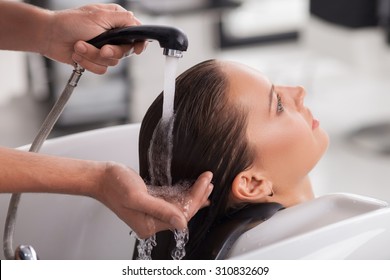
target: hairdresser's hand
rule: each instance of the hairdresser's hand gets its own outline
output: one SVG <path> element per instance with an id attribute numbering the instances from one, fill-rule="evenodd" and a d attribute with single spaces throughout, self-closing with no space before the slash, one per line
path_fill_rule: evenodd
<path id="1" fill-rule="evenodd" d="M 184 206 L 179 207 L 163 200 L 152 196 L 148 194 L 146 187 L 141 177 L 132 170 L 122 165 L 115 163 L 108 163 L 104 177 L 97 192 L 94 196 L 114 212 L 141 238 L 145 238 L 150 236 L 159 231 L 175 228 L 182 229 L 186 227 L 187 223 L 199 209 L 208 205 L 208 199 L 213 187 L 211 183 L 212 176 L 211 172 L 205 172 L 200 176 L 191 189 L 189 196 L 186 200 L 191 200 L 190 206 L 185 215 L 183 210 Z"/>
<path id="2" fill-rule="evenodd" d="M 108 67 L 116 65 L 122 57 L 129 53 L 133 53 L 140 54 L 145 48 L 145 43 L 139 43 L 132 45 L 114 46 L 116 45 L 105 45 L 100 50 L 85 42 L 108 30 L 113 28 L 140 25 L 140 21 L 131 12 L 116 4 L 96 4 L 94 5 L 87 5 L 80 8 L 58 11 L 51 13 L 51 26 L 49 34 L 48 43 L 42 54 L 57 61 L 69 64 L 76 62 L 84 68 L 97 74 L 101 74 L 105 73 Z"/>

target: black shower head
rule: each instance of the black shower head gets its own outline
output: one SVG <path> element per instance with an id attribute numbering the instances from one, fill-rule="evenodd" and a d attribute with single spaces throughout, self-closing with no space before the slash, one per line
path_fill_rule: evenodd
<path id="1" fill-rule="evenodd" d="M 128 44 L 132 44 L 136 42 L 151 40 L 156 40 L 164 50 L 164 54 L 170 56 L 177 56 L 181 57 L 181 52 L 187 50 L 188 46 L 188 40 L 186 35 L 180 29 L 168 26 L 148 25 L 142 25 L 140 26 L 133 26 L 121 28 L 117 28 L 107 31 L 88 41 L 91 44 L 98 48 L 100 48 L 107 44 L 119 45 Z"/>

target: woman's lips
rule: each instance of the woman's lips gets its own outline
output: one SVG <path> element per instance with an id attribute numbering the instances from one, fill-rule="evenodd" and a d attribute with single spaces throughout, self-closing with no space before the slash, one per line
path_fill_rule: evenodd
<path id="1" fill-rule="evenodd" d="M 313 118 L 312 123 L 312 128 L 313 130 L 319 127 L 319 123 L 320 124 L 318 120 Z"/>
<path id="2" fill-rule="evenodd" d="M 312 113 L 310 109 L 307 108 L 307 110 L 309 114 L 311 120 L 312 130 L 313 130 L 319 127 L 319 120 L 318 120 L 314 118 Z"/>

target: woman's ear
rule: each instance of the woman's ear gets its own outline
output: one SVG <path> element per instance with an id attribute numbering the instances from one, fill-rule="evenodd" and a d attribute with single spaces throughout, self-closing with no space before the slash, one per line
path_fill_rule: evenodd
<path id="1" fill-rule="evenodd" d="M 273 195 L 273 188 L 272 182 L 260 173 L 256 173 L 252 170 L 248 170 L 242 172 L 237 175 L 233 181 L 232 188 L 232 194 L 234 202 L 250 202 L 248 203 L 264 202 L 264 198 L 268 197 Z"/>

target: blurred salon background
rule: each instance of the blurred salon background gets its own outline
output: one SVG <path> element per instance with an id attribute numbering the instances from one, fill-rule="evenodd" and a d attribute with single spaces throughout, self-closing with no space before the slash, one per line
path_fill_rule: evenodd
<path id="1" fill-rule="evenodd" d="M 189 39 L 189 48 L 179 63 L 178 74 L 194 64 L 209 58 L 218 58 L 239 61 L 254 67 L 268 75 L 275 84 L 303 85 L 307 91 L 306 103 L 330 135 L 330 146 L 326 155 L 311 174 L 316 195 L 339 192 L 346 192 L 364 195 L 390 202 L 390 0 L 152 0 L 132 1 L 118 0 L 119 4 L 133 11 L 144 24 L 172 25 L 185 31 Z M 50 137 L 54 137 L 101 127 L 141 121 L 146 110 L 153 100 L 162 91 L 165 59 L 157 42 L 151 42 L 144 54 L 124 59 L 118 67 L 112 68 L 104 77 L 85 72 Z M 0 51 L 0 146 L 17 147 L 32 142 L 43 120 L 62 90 L 72 71 L 72 67 L 49 61 L 38 55 L 5 51 Z M 64 9 L 98 1 L 31 0 L 26 2 L 51 9 Z"/>

